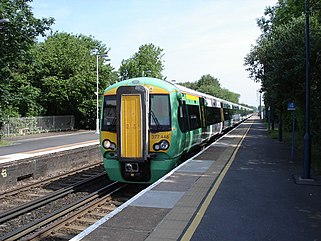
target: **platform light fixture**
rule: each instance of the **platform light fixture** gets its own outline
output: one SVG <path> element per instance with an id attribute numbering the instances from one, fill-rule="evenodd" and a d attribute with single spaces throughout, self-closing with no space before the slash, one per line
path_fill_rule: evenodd
<path id="1" fill-rule="evenodd" d="M 262 91 L 263 93 L 262 89 L 259 90 L 260 96 L 260 120 L 262 120 Z"/>
<path id="2" fill-rule="evenodd" d="M 311 179 L 310 173 L 311 165 L 311 139 L 309 119 L 310 119 L 310 78 L 309 57 L 310 53 L 309 42 L 309 1 L 305 0 L 305 9 L 306 31 L 306 125 L 304 139 L 304 152 L 303 175 L 302 179 Z"/>
<path id="3" fill-rule="evenodd" d="M 98 65 L 99 61 L 99 57 L 104 57 L 102 58 L 108 57 L 108 49 L 107 53 L 103 54 L 97 54 L 96 57 L 96 132 L 94 133 L 98 134 L 100 133 L 99 128 L 99 96 L 99 69 Z"/>
<path id="4" fill-rule="evenodd" d="M 0 24 L 5 23 L 6 23 L 10 22 L 9 19 L 0 19 Z"/>
<path id="5" fill-rule="evenodd" d="M 11 21 L 8 19 L 0 19 L 0 24 L 8 23 Z M 1 29 L 4 27 L 0 26 L 0 30 Z"/>

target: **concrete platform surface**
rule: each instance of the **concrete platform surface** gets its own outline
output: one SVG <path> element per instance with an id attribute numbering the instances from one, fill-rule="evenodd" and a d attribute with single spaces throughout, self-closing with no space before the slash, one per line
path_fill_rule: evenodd
<path id="1" fill-rule="evenodd" d="M 0 191 L 17 187 L 17 185 L 22 185 L 27 180 L 34 180 L 61 172 L 69 170 L 76 166 L 86 165 L 90 163 L 102 162 L 102 157 L 99 148 L 99 136 L 92 131 L 72 131 L 74 132 L 45 133 L 34 135 L 5 138 L 13 143 L 8 146 L 0 146 Z"/>
<path id="2" fill-rule="evenodd" d="M 302 173 L 301 166 L 296 162 L 290 162 L 290 148 L 284 144 L 269 138 L 263 124 L 257 118 L 248 120 L 209 147 L 197 156 L 189 160 L 129 201 L 119 209 L 108 215 L 71 240 L 147 240 L 151 241 L 170 240 L 315 240 L 321 240 L 321 187 L 312 185 L 297 185 L 291 176 Z"/>
<path id="3" fill-rule="evenodd" d="M 0 146 L 0 164 L 2 164 L 13 161 L 45 155 L 87 146 L 92 145 L 99 145 L 99 136 L 92 131 L 74 131 L 72 132 L 51 132 L 31 135 L 3 138 L 11 142 L 11 144 L 7 146 Z"/>

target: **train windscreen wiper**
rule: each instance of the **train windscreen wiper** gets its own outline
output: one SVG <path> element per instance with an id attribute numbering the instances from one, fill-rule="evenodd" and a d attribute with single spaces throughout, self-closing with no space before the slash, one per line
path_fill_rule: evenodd
<path id="1" fill-rule="evenodd" d="M 152 110 L 150 111 L 151 115 L 151 116 L 156 125 L 157 129 L 156 127 L 156 130 L 160 130 L 161 125 L 160 124 L 154 112 Z"/>

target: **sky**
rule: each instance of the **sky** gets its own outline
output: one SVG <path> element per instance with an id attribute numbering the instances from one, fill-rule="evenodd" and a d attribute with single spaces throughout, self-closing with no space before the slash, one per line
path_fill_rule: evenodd
<path id="1" fill-rule="evenodd" d="M 92 36 L 110 48 L 109 55 L 113 67 L 118 70 L 122 60 L 132 57 L 138 50 L 141 45 L 151 43 L 163 49 L 164 70 L 162 74 L 169 80 L 174 80 L 178 83 L 189 81 L 197 81 L 204 75 L 209 74 L 219 79 L 221 86 L 241 95 L 240 102 L 253 106 L 259 106 L 258 91 L 261 85 L 248 78 L 249 73 L 245 70 L 244 58 L 250 51 L 261 32 L 256 23 L 256 19 L 262 17 L 266 7 L 276 5 L 277 0 L 89 0 L 57 0 L 53 1 L 43 0 L 33 0 L 32 6 L 35 17 L 53 17 L 56 23 L 51 27 L 55 31 Z"/>

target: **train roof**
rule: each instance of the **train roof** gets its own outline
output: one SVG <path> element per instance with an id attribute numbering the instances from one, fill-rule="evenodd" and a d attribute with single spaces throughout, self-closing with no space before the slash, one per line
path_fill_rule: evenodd
<path id="1" fill-rule="evenodd" d="M 198 91 L 193 90 L 178 84 L 173 83 L 168 81 L 150 77 L 137 77 L 139 78 L 134 78 L 121 81 L 114 84 L 110 86 L 105 89 L 104 93 L 109 90 L 120 86 L 127 85 L 147 84 L 151 84 L 158 87 L 166 89 L 169 91 L 178 91 L 184 93 L 206 98 L 209 99 L 213 99 L 222 103 L 224 104 L 222 105 L 227 105 L 231 108 L 236 109 L 247 109 L 251 110 L 251 108 L 246 107 L 239 104 L 233 103 L 214 96 L 209 95 Z"/>
<path id="2" fill-rule="evenodd" d="M 213 96 L 197 91 L 193 90 L 183 86 L 176 84 L 172 84 L 175 85 L 178 90 L 184 93 L 187 93 L 210 99 L 215 99 L 215 100 L 220 102 L 226 105 L 228 105 L 231 107 L 229 108 L 240 109 L 246 109 L 253 110 L 250 108 L 246 107 L 239 104 L 228 101 L 217 97 Z"/>
<path id="3" fill-rule="evenodd" d="M 163 88 L 169 91 L 173 91 L 177 88 L 171 83 L 160 79 L 149 77 L 139 77 L 137 78 L 133 78 L 124 80 L 116 83 L 106 88 L 104 92 L 108 92 L 107 91 L 120 86 L 131 86 L 140 84 L 141 85 L 151 85 L 158 87 Z"/>

